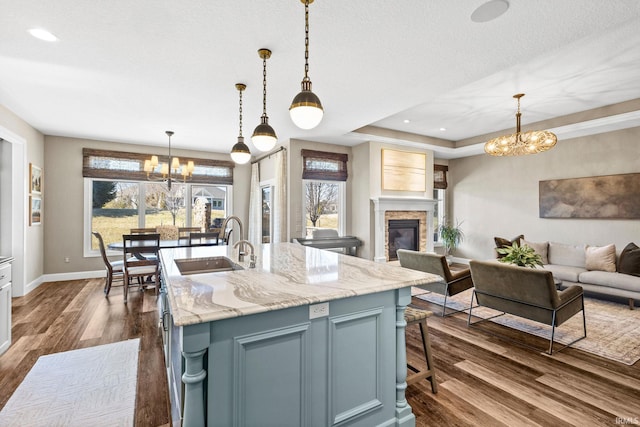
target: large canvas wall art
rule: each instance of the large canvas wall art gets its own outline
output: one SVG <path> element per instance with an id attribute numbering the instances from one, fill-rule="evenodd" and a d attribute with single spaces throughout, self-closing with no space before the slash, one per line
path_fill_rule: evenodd
<path id="1" fill-rule="evenodd" d="M 541 181 L 539 183 L 539 217 L 544 218 L 597 218 L 620 219 L 640 219 L 640 173 Z"/>

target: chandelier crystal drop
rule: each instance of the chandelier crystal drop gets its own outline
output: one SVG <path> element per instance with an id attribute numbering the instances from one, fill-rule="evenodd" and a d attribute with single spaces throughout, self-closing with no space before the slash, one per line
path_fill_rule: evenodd
<path id="1" fill-rule="evenodd" d="M 242 91 L 246 89 L 246 85 L 238 82 L 235 86 L 239 93 L 239 134 L 238 138 L 237 143 L 233 146 L 230 154 L 233 161 L 238 164 L 244 164 L 248 162 L 251 158 L 251 154 L 248 146 L 244 142 L 244 138 L 242 135 Z"/>
<path id="2" fill-rule="evenodd" d="M 266 110 L 266 60 L 270 57 L 272 52 L 268 49 L 258 49 L 258 54 L 263 60 L 263 113 L 261 117 L 261 122 L 255 129 L 251 139 L 254 146 L 260 151 L 264 152 L 273 149 L 277 142 L 277 137 L 274 129 L 269 125 Z"/>
<path id="3" fill-rule="evenodd" d="M 517 98 L 516 129 L 516 133 L 491 139 L 485 144 L 484 149 L 487 154 L 494 156 L 514 156 L 540 153 L 548 150 L 554 147 L 557 143 L 557 139 L 556 135 L 549 131 L 533 131 L 521 132 L 521 123 L 520 100 L 525 94 L 517 94 L 512 97 Z"/>
<path id="4" fill-rule="evenodd" d="M 291 118 L 295 125 L 302 129 L 306 130 L 315 128 L 322 120 L 324 111 L 321 103 L 319 99 L 312 91 L 312 83 L 308 75 L 309 66 L 308 62 L 309 54 L 309 5 L 314 0 L 301 0 L 305 7 L 305 58 L 304 77 L 301 83 L 301 91 L 294 97 L 289 110 Z"/>

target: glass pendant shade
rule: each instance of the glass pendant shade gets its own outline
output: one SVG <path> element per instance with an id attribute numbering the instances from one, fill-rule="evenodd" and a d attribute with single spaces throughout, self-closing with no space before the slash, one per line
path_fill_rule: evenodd
<path id="1" fill-rule="evenodd" d="M 254 146 L 259 150 L 264 152 L 273 149 L 277 142 L 277 137 L 274 130 L 268 123 L 268 119 L 263 115 L 262 121 L 255 129 L 253 134 L 251 140 Z"/>
<path id="2" fill-rule="evenodd" d="M 525 94 L 517 94 L 512 97 L 517 99 L 518 104 L 516 116 L 516 132 L 510 135 L 502 136 L 489 140 L 484 147 L 484 151 L 488 154 L 494 156 L 514 156 L 540 153 L 548 150 L 554 147 L 557 143 L 557 139 L 556 135 L 549 131 L 533 131 L 521 132 L 521 123 L 520 100 Z"/>
<path id="3" fill-rule="evenodd" d="M 238 141 L 232 148 L 231 153 L 231 157 L 234 162 L 240 164 L 244 164 L 248 162 L 251 158 L 251 154 L 248 146 L 244 142 L 244 137 L 238 137 Z"/>
<path id="4" fill-rule="evenodd" d="M 303 82 L 303 90 L 296 95 L 293 100 L 289 110 L 291 119 L 297 127 L 307 130 L 315 128 L 321 121 L 323 117 L 323 108 L 319 99 L 311 90 L 311 82 L 308 82 L 309 89 L 305 91 L 305 82 Z"/>

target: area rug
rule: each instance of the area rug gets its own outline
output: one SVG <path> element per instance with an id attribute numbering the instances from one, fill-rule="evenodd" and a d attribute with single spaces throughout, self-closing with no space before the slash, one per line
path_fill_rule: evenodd
<path id="1" fill-rule="evenodd" d="M 640 359 L 640 310 L 630 310 L 628 305 L 585 297 L 585 308 L 587 331 L 587 337 L 573 344 L 572 347 L 631 366 Z M 550 326 L 507 314 L 490 320 L 493 322 L 548 339 L 551 333 Z M 554 342 L 566 344 L 582 336 L 582 315 L 579 313 L 556 329 Z M 472 289 L 447 298 L 447 306 L 454 309 L 461 309 L 469 306 Z M 430 292 L 420 294 L 421 290 L 416 290 L 413 296 L 442 306 L 444 298 L 442 295 Z M 473 315 L 482 318 L 488 318 L 500 312 L 484 307 L 473 308 Z"/>
<path id="2" fill-rule="evenodd" d="M 121 342 L 41 356 L 16 390 L 0 413 L 0 426 L 133 426 L 134 420 L 138 360 L 139 338 Z"/>

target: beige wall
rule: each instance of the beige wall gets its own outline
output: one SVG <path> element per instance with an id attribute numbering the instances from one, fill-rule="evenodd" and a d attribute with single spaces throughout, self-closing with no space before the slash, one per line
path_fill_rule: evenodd
<path id="1" fill-rule="evenodd" d="M 28 201 L 29 163 L 44 167 L 44 136 L 39 132 L 11 111 L 0 105 L 0 126 L 21 138 L 25 141 L 24 177 L 24 190 L 25 198 L 23 207 L 25 212 L 24 219 L 25 233 L 24 250 L 25 254 L 10 254 L 16 258 L 16 262 L 23 264 L 20 268 L 24 270 L 24 283 L 18 283 L 14 268 L 14 296 L 22 294 L 19 288 L 25 288 L 38 281 L 43 273 L 43 246 L 45 225 L 33 226 L 28 226 Z M 45 192 L 47 188 L 47 173 L 46 166 L 43 170 L 43 184 Z M 43 199 L 44 217 L 46 217 L 46 201 Z"/>
<path id="2" fill-rule="evenodd" d="M 539 181 L 544 180 L 640 172 L 640 127 L 560 141 L 556 147 L 545 153 L 527 156 L 500 158 L 482 155 L 449 161 L 449 194 L 452 194 L 449 219 L 463 221 L 464 241 L 455 255 L 467 258 L 485 259 L 493 257 L 494 236 L 511 238 L 519 234 L 524 234 L 525 238 L 533 242 L 550 241 L 566 243 L 600 245 L 615 243 L 618 253 L 630 241 L 640 242 L 640 220 L 574 219 L 551 219 L 539 218 L 538 193 Z"/>
<path id="3" fill-rule="evenodd" d="M 84 211 L 84 181 L 82 175 L 82 151 L 84 147 L 110 150 L 149 153 L 163 151 L 164 147 L 143 146 L 91 140 L 48 136 L 45 139 L 45 163 L 46 197 L 44 219 L 44 273 L 51 274 L 100 270 L 104 268 L 101 259 L 97 257 L 84 258 L 83 253 Z M 241 165 L 234 168 L 233 214 L 238 215 L 246 225 L 248 217 L 248 205 L 250 174 L 250 165 Z M 229 156 L 223 154 L 182 150 L 173 150 L 176 155 L 229 160 Z M 70 262 L 65 264 L 64 257 L 70 257 Z"/>
<path id="4" fill-rule="evenodd" d="M 354 196 L 351 204 L 353 213 L 352 224 L 353 234 L 362 240 L 363 244 L 359 250 L 358 255 L 363 258 L 373 259 L 375 249 L 372 245 L 374 241 L 374 224 L 372 220 L 373 210 L 371 199 L 383 196 L 432 198 L 433 192 L 433 169 L 434 157 L 432 151 L 423 149 L 376 142 L 367 142 L 353 147 L 353 160 L 352 165 L 354 172 L 354 177 L 352 187 Z M 382 162 L 381 157 L 383 148 L 414 153 L 426 153 L 426 192 L 395 191 L 382 190 Z"/>

